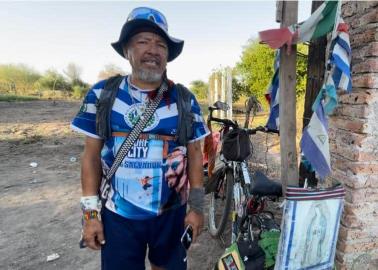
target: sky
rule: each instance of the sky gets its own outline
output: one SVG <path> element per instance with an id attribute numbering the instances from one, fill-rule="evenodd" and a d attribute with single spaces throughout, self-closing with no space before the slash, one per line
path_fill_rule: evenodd
<path id="1" fill-rule="evenodd" d="M 117 41 L 122 27 L 130 11 L 134 8 L 140 6 L 148 6 L 160 10 L 166 17 L 168 22 L 170 35 L 185 41 L 184 48 L 182 54 L 172 62 L 168 63 L 168 77 L 189 87 L 190 82 L 199 79 L 207 82 L 213 69 L 229 66 L 233 67 L 239 61 L 244 46 L 250 38 L 257 39 L 259 31 L 280 27 L 275 21 L 275 1 L 268 0 L 264 1 L 163 1 L 79 2 L 0 2 L 0 64 L 22 63 L 34 68 L 42 73 L 51 67 L 62 73 L 69 63 L 74 63 L 82 68 L 82 79 L 91 84 L 96 83 L 99 72 L 108 64 L 115 64 L 128 73 L 131 69 L 128 62 L 116 53 L 110 45 L 111 42 Z M 310 16 L 311 1 L 299 1 L 298 20 L 302 21 Z"/>

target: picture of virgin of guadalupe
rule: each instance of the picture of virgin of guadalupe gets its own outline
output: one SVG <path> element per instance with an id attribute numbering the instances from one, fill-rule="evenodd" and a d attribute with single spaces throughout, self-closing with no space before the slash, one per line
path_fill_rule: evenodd
<path id="1" fill-rule="evenodd" d="M 188 188 L 187 165 L 186 148 L 182 146 L 174 148 L 172 152 L 168 154 L 167 158 L 164 165 L 165 171 L 164 177 L 167 182 L 169 187 L 175 190 L 180 196 L 181 202 L 183 203 L 187 201 L 188 194 L 187 193 Z"/>
<path id="2" fill-rule="evenodd" d="M 301 263 L 301 267 L 311 266 L 316 265 L 326 260 L 328 260 L 330 252 L 330 248 L 329 243 L 331 239 L 327 239 L 332 235 L 326 232 L 330 229 L 328 223 L 330 212 L 326 204 L 322 203 L 322 201 L 314 201 L 310 208 L 311 210 L 308 214 L 306 220 L 308 220 L 308 224 L 307 229 L 304 236 L 304 246 L 303 255 Z"/>

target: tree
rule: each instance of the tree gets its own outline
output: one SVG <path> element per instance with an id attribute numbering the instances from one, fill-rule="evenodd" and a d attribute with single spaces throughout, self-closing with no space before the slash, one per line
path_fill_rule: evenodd
<path id="1" fill-rule="evenodd" d="M 207 98 L 208 88 L 208 84 L 201 80 L 195 80 L 190 83 L 190 87 L 189 87 L 191 91 L 195 94 L 196 98 L 201 99 L 205 99 Z"/>
<path id="2" fill-rule="evenodd" d="M 274 60 L 274 51 L 267 46 L 262 44 L 259 44 L 257 40 L 249 40 L 243 50 L 240 60 L 236 65 L 233 71 L 234 72 L 233 76 L 234 78 L 233 83 L 234 97 L 237 98 L 241 95 L 245 95 L 249 96 L 253 94 L 261 101 L 269 86 L 274 72 L 273 64 Z M 305 92 L 307 65 L 307 55 L 308 47 L 302 44 L 298 44 L 297 49 L 300 55 L 297 59 L 297 95 L 300 96 Z"/>
<path id="3" fill-rule="evenodd" d="M 45 72 L 45 73 L 36 83 L 35 85 L 38 89 L 43 90 L 72 90 L 70 84 L 63 75 L 58 72 L 54 69 L 50 69 Z"/>
<path id="4" fill-rule="evenodd" d="M 103 80 L 108 79 L 108 78 L 116 75 L 119 74 L 124 76 L 126 74 L 119 66 L 110 63 L 110 64 L 105 65 L 103 69 L 99 72 L 98 77 L 99 80 Z"/>
<path id="5" fill-rule="evenodd" d="M 42 76 L 38 72 L 34 70 L 34 69 L 22 64 L 8 64 L 4 65 L 0 65 L 0 75 L 1 91 L 10 93 L 15 94 L 25 94 L 34 90 L 34 83 Z"/>
<path id="6" fill-rule="evenodd" d="M 79 66 L 73 63 L 69 63 L 67 66 L 67 68 L 63 71 L 64 73 L 69 79 L 72 86 L 76 85 L 80 85 L 81 86 L 84 84 L 81 78 L 82 70 L 83 69 Z"/>

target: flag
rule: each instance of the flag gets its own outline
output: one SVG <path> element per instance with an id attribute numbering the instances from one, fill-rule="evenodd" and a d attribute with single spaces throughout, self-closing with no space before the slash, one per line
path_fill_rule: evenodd
<path id="1" fill-rule="evenodd" d="M 293 43 L 301 43 L 313 40 L 326 34 L 332 31 L 335 23 L 336 14 L 338 2 L 336 1 L 326 1 L 305 21 L 301 23 L 291 25 L 291 26 L 279 29 L 272 29 L 259 32 L 261 43 L 265 43 L 269 45 L 272 49 L 277 49 L 281 47 L 285 44 L 289 46 Z"/>
<path id="2" fill-rule="evenodd" d="M 332 51 L 330 57 L 330 62 L 334 67 L 332 78 L 334 82 L 335 87 L 350 92 L 352 88 L 352 82 L 350 69 L 351 55 L 351 49 L 349 39 L 348 28 L 346 24 L 341 19 L 337 29 L 338 32 L 336 37 L 333 42 Z"/>
<path id="3" fill-rule="evenodd" d="M 275 55 L 274 66 L 275 71 L 269 88 L 267 94 L 265 95 L 270 105 L 270 113 L 266 126 L 267 128 L 275 130 L 279 130 L 279 60 L 280 56 L 279 54 L 279 50 L 277 50 Z"/>
<path id="4" fill-rule="evenodd" d="M 322 88 L 319 93 L 314 102 L 312 108 L 313 111 L 316 111 L 316 109 L 320 104 L 323 100 L 323 108 L 326 115 L 330 115 L 333 111 L 337 105 L 337 95 L 334 83 L 331 76 L 330 75 L 328 81 L 324 84 L 323 84 Z"/>
<path id="5" fill-rule="evenodd" d="M 328 121 L 325 114 L 322 102 L 320 102 L 317 107 L 312 116 L 308 125 L 304 130 L 300 144 L 302 152 L 306 158 L 311 164 L 322 180 L 331 172 L 330 159 L 329 145 L 328 128 Z"/>
<path id="6" fill-rule="evenodd" d="M 271 85 L 269 89 L 270 94 L 267 94 L 267 99 L 270 100 L 270 112 L 268 120 L 266 126 L 267 128 L 275 130 L 279 130 L 279 70 L 278 68 L 274 74 Z"/>

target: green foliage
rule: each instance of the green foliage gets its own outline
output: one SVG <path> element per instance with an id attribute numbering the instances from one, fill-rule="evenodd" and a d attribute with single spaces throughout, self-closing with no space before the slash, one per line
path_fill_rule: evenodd
<path id="1" fill-rule="evenodd" d="M 303 44 L 298 44 L 297 47 L 297 53 L 298 51 L 297 60 L 296 72 L 297 80 L 296 90 L 297 92 L 297 96 L 304 96 L 306 90 L 307 74 L 307 66 L 308 62 L 307 60 L 308 50 L 308 46 L 307 46 Z"/>
<path id="2" fill-rule="evenodd" d="M 88 89 L 88 87 L 87 87 L 82 86 L 76 85 L 74 86 L 73 87 L 73 95 L 72 93 L 73 98 L 80 99 L 84 97 Z"/>
<path id="3" fill-rule="evenodd" d="M 5 65 L 0 65 L 0 92 L 3 93 L 16 94 L 14 95 L 24 94 L 28 92 L 34 90 L 34 84 L 40 77 L 39 73 L 33 69 L 25 65 L 19 64 L 7 64 Z"/>
<path id="4" fill-rule="evenodd" d="M 190 83 L 190 89 L 196 97 L 198 99 L 204 100 L 202 99 L 207 99 L 208 88 L 208 84 L 204 82 L 201 80 L 195 80 Z"/>
<path id="5" fill-rule="evenodd" d="M 35 87 L 40 90 L 71 90 L 71 86 L 69 83 L 62 74 L 59 74 L 56 70 L 52 69 L 50 69 L 45 72 L 44 76 L 39 79 L 35 84 Z"/>
<path id="6" fill-rule="evenodd" d="M 236 65 L 234 72 L 234 76 L 236 80 L 241 87 L 236 89 L 242 92 L 235 94 L 235 96 L 245 95 L 248 96 L 253 94 L 259 98 L 262 98 L 269 84 L 273 74 L 273 69 L 274 51 L 265 45 L 260 44 L 255 40 L 249 40 L 243 50 L 240 61 Z"/>
<path id="7" fill-rule="evenodd" d="M 36 97 L 29 96 L 25 96 L 7 95 L 2 95 L 1 93 L 0 98 L 0 102 L 4 101 L 8 102 L 23 101 L 29 101 L 38 100 L 38 98 Z"/>
<path id="8" fill-rule="evenodd" d="M 259 44 L 257 40 L 249 40 L 243 50 L 240 60 L 236 65 L 233 71 L 233 89 L 235 93 L 233 93 L 236 102 L 241 95 L 249 96 L 253 94 L 261 101 L 269 86 L 274 72 L 273 64 L 274 62 L 274 51 L 267 46 L 262 44 Z M 305 91 L 307 67 L 307 57 L 299 56 L 297 58 L 297 96 L 303 95 Z M 307 45 L 299 44 L 296 49 L 303 54 L 307 55 L 308 50 Z"/>

